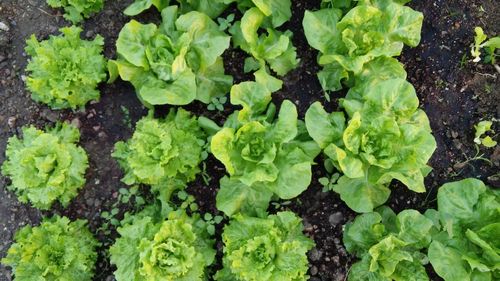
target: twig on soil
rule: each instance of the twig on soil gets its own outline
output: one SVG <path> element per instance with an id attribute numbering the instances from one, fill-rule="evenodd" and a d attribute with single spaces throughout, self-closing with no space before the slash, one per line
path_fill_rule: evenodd
<path id="1" fill-rule="evenodd" d="M 494 66 L 498 73 L 500 74 L 500 67 L 496 64 L 494 64 Z"/>
<path id="2" fill-rule="evenodd" d="M 39 7 L 37 7 L 38 10 L 47 15 L 52 17 L 56 17 L 52 14 L 51 14 L 48 12 L 44 10 Z"/>
<path id="3" fill-rule="evenodd" d="M 485 73 L 476 72 L 476 74 L 480 74 L 478 75 L 489 77 L 495 79 L 497 78 L 497 76 L 493 74 Z M 497 67 L 499 66 L 495 65 L 496 67 L 498 72 L 499 69 Z"/>

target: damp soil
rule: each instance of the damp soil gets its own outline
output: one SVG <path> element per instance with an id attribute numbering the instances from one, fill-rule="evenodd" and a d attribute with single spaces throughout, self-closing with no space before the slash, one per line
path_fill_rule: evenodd
<path id="1" fill-rule="evenodd" d="M 106 248 L 117 236 L 113 228 L 108 236 L 98 230 L 105 221 L 101 217 L 102 211 L 109 211 L 119 198 L 118 189 L 126 186 L 120 182 L 122 174 L 117 164 L 110 156 L 114 143 L 131 137 L 135 122 L 147 113 L 136 97 L 131 85 L 122 81 L 100 85 L 101 101 L 87 105 L 85 111 L 54 111 L 43 105 L 33 102 L 24 85 L 24 70 L 28 59 L 23 51 L 26 39 L 34 33 L 41 40 L 58 33 L 58 29 L 69 24 L 62 17 L 60 11 L 49 8 L 43 0 L 2 0 L 0 4 L 0 21 L 8 27 L 0 29 L 0 163 L 5 160 L 5 149 L 8 137 L 19 134 L 22 126 L 32 124 L 40 128 L 64 120 L 79 126 L 82 134 L 80 143 L 88 153 L 90 161 L 86 185 L 67 208 L 56 205 L 49 211 L 42 212 L 18 202 L 14 194 L 6 190 L 9 180 L 0 176 L 0 258 L 4 257 L 16 231 L 26 224 L 37 225 L 42 217 L 57 214 L 68 216 L 72 219 L 88 219 L 90 228 L 103 243 L 94 280 L 113 281 L 113 268 L 106 257 Z M 409 208 L 423 210 L 436 207 L 436 193 L 439 186 L 446 182 L 471 177 L 480 178 L 496 189 L 500 187 L 500 147 L 489 149 L 482 147 L 477 151 L 473 141 L 474 135 L 473 125 L 482 120 L 499 119 L 500 111 L 499 72 L 491 65 L 472 63 L 469 55 L 474 26 L 482 26 L 489 35 L 500 35 L 500 7 L 495 0 L 414 1 L 410 6 L 424 13 L 425 18 L 422 33 L 422 42 L 417 48 L 405 49 L 400 59 L 405 65 L 409 79 L 415 87 L 422 107 L 428 115 L 438 147 L 429 163 L 433 170 L 426 179 L 427 193 L 417 194 L 409 191 L 395 180 L 392 185 L 392 193 L 388 203 L 396 212 Z M 297 198 L 289 202 L 277 202 L 270 207 L 270 211 L 293 210 L 303 219 L 306 234 L 315 240 L 316 246 L 309 254 L 311 280 L 345 280 L 350 266 L 356 259 L 347 253 L 342 243 L 343 225 L 357 216 L 335 194 L 322 192 L 318 179 L 326 175 L 320 164 L 313 168 L 314 177 L 310 188 Z M 337 107 L 337 101 L 344 93 L 330 93 L 331 101 L 327 101 L 315 75 L 320 68 L 316 62 L 317 52 L 308 46 L 303 33 L 301 23 L 304 11 L 318 9 L 320 1 L 293 0 L 293 18 L 283 27 L 294 31 L 293 41 L 301 61 L 299 67 L 284 77 L 284 88 L 272 97 L 276 104 L 287 98 L 297 104 L 301 118 L 311 103 L 321 100 L 330 110 Z M 120 1 L 107 1 L 104 10 L 83 23 L 82 37 L 91 38 L 100 33 L 105 39 L 105 56 L 115 58 L 114 45 L 120 29 L 129 19 L 120 12 L 133 0 Z M 224 174 L 224 166 L 212 157 L 208 157 L 205 170 L 211 179 L 208 184 L 200 177 L 188 187 L 187 191 L 194 195 L 201 211 L 216 214 L 215 201 L 219 180 Z M 226 71 L 238 82 L 252 79 L 251 75 L 243 74 L 243 61 L 246 55 L 239 50 L 229 49 L 224 55 Z M 223 112 L 208 111 L 205 105 L 196 103 L 186 107 L 196 114 L 210 117 L 221 125 L 233 108 L 227 105 Z M 149 11 L 135 18 L 143 22 L 159 22 L 159 14 L 155 11 Z M 220 236 L 223 222 L 217 228 L 218 261 L 213 270 L 220 267 L 222 247 Z M 11 280 L 11 271 L 0 264 L 0 281 Z M 133 207 L 128 204 L 120 204 L 118 217 Z M 439 280 L 429 267 L 429 276 L 434 280 Z M 497 121 L 494 129 L 500 131 Z M 320 156 L 316 162 L 323 163 Z"/>

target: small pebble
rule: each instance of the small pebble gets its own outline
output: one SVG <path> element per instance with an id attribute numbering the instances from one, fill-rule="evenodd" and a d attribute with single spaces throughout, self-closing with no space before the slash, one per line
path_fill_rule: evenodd
<path id="1" fill-rule="evenodd" d="M 81 128 L 81 120 L 80 122 L 79 118 L 75 118 L 71 120 L 71 125 L 75 126 L 77 128 Z"/>
<path id="2" fill-rule="evenodd" d="M 6 23 L 0 21 L 0 30 L 8 32 L 10 29 L 7 24 L 4 24 Z"/>
<path id="3" fill-rule="evenodd" d="M 343 218 L 343 216 L 341 212 L 337 212 L 329 216 L 329 223 L 333 226 L 335 226 L 342 222 Z"/>
<path id="4" fill-rule="evenodd" d="M 7 121 L 7 123 L 10 128 L 14 128 L 16 123 L 17 118 L 12 116 L 13 117 L 9 117 Z"/>

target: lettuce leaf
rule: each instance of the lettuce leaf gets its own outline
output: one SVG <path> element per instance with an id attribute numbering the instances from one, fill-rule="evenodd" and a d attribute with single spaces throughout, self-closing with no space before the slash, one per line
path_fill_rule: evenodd
<path id="1" fill-rule="evenodd" d="M 233 36 L 233 45 L 243 50 L 252 56 L 252 57 L 245 60 L 244 72 L 249 72 L 255 70 L 260 70 L 268 72 L 268 67 L 278 75 L 283 76 L 293 69 L 297 67 L 299 61 L 297 58 L 296 49 L 293 45 L 291 40 L 293 33 L 288 30 L 283 32 L 276 29 L 290 19 L 291 15 L 291 4 L 290 0 L 274 0 L 268 1 L 256 0 L 248 1 L 238 1 L 238 8 L 244 13 L 241 21 L 236 21 L 229 31 Z"/>
<path id="2" fill-rule="evenodd" d="M 332 160 L 336 168 L 344 174 L 332 189 L 341 195 L 341 199 L 352 209 L 358 212 L 370 212 L 376 207 L 382 204 L 388 199 L 390 192 L 388 185 L 395 178 L 404 184 L 411 190 L 418 192 L 425 192 L 423 179 L 428 170 L 427 162 L 436 148 L 436 143 L 432 135 L 427 117 L 423 111 L 418 108 L 418 99 L 411 84 L 399 78 L 384 80 L 380 79 L 376 76 L 356 85 L 340 103 L 349 117 L 346 125 L 342 113 L 335 112 L 330 114 L 325 111 L 319 102 L 313 104 L 306 113 L 305 119 L 307 128 L 312 138 L 324 149 L 324 153 Z M 383 75 L 379 77 L 389 78 Z"/>
<path id="3" fill-rule="evenodd" d="M 171 2 L 178 2 L 180 6 L 180 10 L 182 14 L 187 13 L 191 11 L 196 11 L 201 12 L 213 19 L 220 15 L 226 8 L 228 3 L 233 1 L 231 0 L 179 0 L 175 1 L 165 0 L 136 0 L 124 10 L 124 14 L 130 16 L 134 16 L 139 14 L 153 6 L 160 12 L 171 4 Z"/>
<path id="4" fill-rule="evenodd" d="M 356 76 L 362 71 L 365 64 L 379 57 L 392 57 L 400 55 L 404 45 L 414 47 L 419 44 L 423 18 L 423 14 L 403 5 L 409 1 L 379 0 L 358 1 L 357 6 L 351 9 L 344 15 L 339 8 L 344 8 L 350 5 L 347 1 L 316 11 L 306 11 L 303 21 L 303 25 L 306 37 L 311 46 L 320 51 L 317 62 L 325 68 L 317 75 L 324 90 L 336 91 L 342 88 L 342 82 L 347 82 L 351 76 Z"/>
<path id="5" fill-rule="evenodd" d="M 21 202 L 25 203 L 29 202 L 35 207 L 47 211 L 55 201 L 59 201 L 65 208 L 75 196 L 76 197 L 78 191 L 85 183 L 85 172 L 88 167 L 88 160 L 86 152 L 74 143 L 79 142 L 80 134 L 78 129 L 66 123 L 58 124 L 53 128 L 47 128 L 45 132 L 32 127 L 22 127 L 23 138 L 19 139 L 15 136 L 9 138 L 6 150 L 6 160 L 2 165 L 2 174 L 11 178 L 12 182 L 8 189 L 15 192 Z"/>
<path id="6" fill-rule="evenodd" d="M 126 24 L 121 31 L 116 44 L 117 48 L 118 59 L 109 61 L 108 66 L 112 82 L 119 76 L 126 81 L 130 81 L 135 88 L 140 100 L 148 107 L 165 104 L 184 105 L 191 103 L 195 99 L 208 104 L 214 97 L 218 97 L 227 93 L 232 85 L 232 77 L 224 74 L 224 68 L 221 55 L 229 46 L 230 37 L 218 29 L 218 25 L 205 14 L 194 11 L 178 16 L 178 6 L 169 6 L 162 11 L 163 22 L 159 27 L 154 24 L 142 24 L 134 20 Z"/>
<path id="7" fill-rule="evenodd" d="M 97 259 L 96 247 L 100 245 L 87 228 L 85 220 L 78 220 L 71 222 L 68 218 L 64 217 L 55 216 L 51 218 L 45 218 L 39 226 L 34 227 L 30 226 L 26 226 L 17 231 L 14 239 L 15 241 L 8 250 L 7 255 L 2 261 L 2 263 L 12 268 L 14 279 L 18 281 L 41 280 L 48 280 L 52 281 L 61 280 L 74 280 L 91 281 L 94 274 L 94 266 Z"/>
<path id="8" fill-rule="evenodd" d="M 78 23 L 84 19 L 89 18 L 93 14 L 99 12 L 103 8 L 104 4 L 104 0 L 47 0 L 48 5 L 53 8 L 64 8 L 65 13 L 64 16 L 65 19 L 70 21 L 74 24 Z"/>
<path id="9" fill-rule="evenodd" d="M 360 215 L 352 222 L 347 224 L 345 228 L 343 240 L 348 252 L 355 255 L 362 260 L 354 264 L 349 272 L 348 280 L 394 280 L 399 281 L 416 280 L 429 280 L 424 267 L 427 262 L 426 256 L 422 251 L 427 248 L 431 240 L 431 234 L 437 230 L 432 221 L 425 216 L 414 210 L 405 210 L 397 215 L 388 207 L 382 207 L 373 212 Z"/>
<path id="10" fill-rule="evenodd" d="M 47 40 L 39 42 L 33 34 L 27 41 L 26 52 L 31 58 L 25 70 L 29 73 L 26 81 L 27 87 L 32 94 L 32 98 L 36 101 L 48 104 L 52 109 L 83 108 L 87 102 L 99 99 L 101 93 L 96 89 L 98 84 L 106 79 L 106 60 L 102 54 L 104 40 L 99 34 L 92 42 L 80 39 L 81 28 L 72 26 L 61 28 L 62 36 L 52 36 Z"/>
<path id="11" fill-rule="evenodd" d="M 220 193 L 217 197 L 217 207 L 229 216 L 237 212 L 241 206 L 257 204 L 258 209 L 266 209 L 272 194 L 283 199 L 290 199 L 296 197 L 307 188 L 311 180 L 311 166 L 319 151 L 317 145 L 308 137 L 303 124 L 298 121 L 296 106 L 288 100 L 283 101 L 277 118 L 264 113 L 270 100 L 271 92 L 263 85 L 256 82 L 244 82 L 234 86 L 231 91 L 231 103 L 244 105 L 240 112 L 235 112 L 238 122 L 227 121 L 223 128 L 212 137 L 211 144 L 211 151 L 215 157 L 223 163 L 230 176 L 230 180 L 222 180 Z M 257 196 L 253 190 L 267 191 Z"/>
<path id="12" fill-rule="evenodd" d="M 498 239 L 500 232 L 500 195 L 498 191 L 488 188 L 482 181 L 472 178 L 445 184 L 438 190 L 438 212 L 443 231 L 435 236 L 429 248 L 428 257 L 437 274 L 447 281 L 456 280 L 497 280 L 500 276 L 500 244 Z"/>
<path id="13" fill-rule="evenodd" d="M 126 185 L 143 184 L 151 185 L 154 191 L 159 192 L 164 201 L 168 201 L 172 192 L 177 189 L 184 188 L 185 183 L 192 181 L 200 171 L 199 164 L 202 160 L 201 154 L 206 140 L 206 135 L 199 125 L 197 119 L 188 112 L 180 108 L 178 110 L 172 109 L 164 119 L 154 119 L 152 113 L 137 122 L 135 131 L 131 139 L 126 142 L 117 142 L 112 156 L 118 161 L 125 174 L 122 180 Z"/>
<path id="14" fill-rule="evenodd" d="M 156 216 L 158 210 L 146 209 L 141 213 L 125 218 L 118 230 L 120 236 L 110 248 L 111 262 L 116 265 L 115 278 L 119 281 L 165 280 L 186 281 L 206 280 L 207 276 L 206 268 L 214 262 L 216 252 L 213 248 L 214 242 L 206 230 L 206 223 L 196 214 L 189 216 L 182 210 L 172 211 L 164 218 Z"/>
<path id="15" fill-rule="evenodd" d="M 314 246 L 314 242 L 302 233 L 303 227 L 300 219 L 293 212 L 281 212 L 264 218 L 245 217 L 239 214 L 235 216 L 231 222 L 225 226 L 223 234 L 224 248 L 223 269 L 217 272 L 214 279 L 220 281 L 249 280 L 307 280 L 308 263 L 306 253 Z"/>

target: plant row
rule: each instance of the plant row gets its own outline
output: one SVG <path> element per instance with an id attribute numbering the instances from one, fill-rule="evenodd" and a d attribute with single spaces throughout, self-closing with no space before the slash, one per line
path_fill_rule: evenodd
<path id="1" fill-rule="evenodd" d="M 448 280 L 493 280 L 499 276 L 499 247 L 493 240 L 499 229 L 500 204 L 498 193 L 487 188 L 480 181 L 466 180 L 439 189 L 438 210 L 429 210 L 423 215 L 413 210 L 406 210 L 397 215 L 387 207 L 381 207 L 390 197 L 389 185 L 395 178 L 415 192 L 425 192 L 424 177 L 432 169 L 426 165 L 436 147 L 427 116 L 420 108 L 415 89 L 408 81 L 402 64 L 393 58 L 401 53 L 404 45 L 415 46 L 419 43 L 423 14 L 403 5 L 408 1 L 387 0 L 337 1 L 323 0 L 319 11 L 305 11 L 303 26 L 309 44 L 319 51 L 318 62 L 323 68 L 317 75 L 325 92 L 349 88 L 337 112 L 328 113 L 318 101 L 308 109 L 304 121 L 299 119 L 296 106 L 287 99 L 278 106 L 272 102 L 272 93 L 282 88 L 282 81 L 275 77 L 285 75 L 300 63 L 291 40 L 292 32 L 278 30 L 291 16 L 291 0 L 253 0 L 179 1 L 179 6 L 170 5 L 170 1 L 137 0 L 124 11 L 128 15 L 136 15 L 154 5 L 161 13 L 161 24 L 145 24 L 132 20 L 123 27 L 116 43 L 117 59 L 107 61 L 102 55 L 103 37 L 97 36 L 92 42 L 80 39 L 81 29 L 74 26 L 61 29 L 62 35 L 40 42 L 33 36 L 27 42 L 26 52 L 32 57 L 27 67 L 30 74 L 26 82 L 33 98 L 55 109 L 84 107 L 87 102 L 98 99 L 97 84 L 109 77 L 109 84 L 119 78 L 132 84 L 141 102 L 152 111 L 138 122 L 130 140 L 117 142 L 112 154 L 124 172 L 123 182 L 129 186 L 148 185 L 157 200 L 136 214 L 127 214 L 118 229 L 119 237 L 109 251 L 117 280 L 204 280 L 213 274 L 209 269 L 215 259 L 213 232 L 196 211 L 172 203 L 172 197 L 200 174 L 200 165 L 210 152 L 225 166 L 227 175 L 221 179 L 215 205 L 231 220 L 222 233 L 224 245 L 223 268 L 214 275 L 215 280 L 307 280 L 307 254 L 315 243 L 304 235 L 300 218 L 288 211 L 271 215 L 266 212 L 271 201 L 295 198 L 309 187 L 316 157 L 323 152 L 325 169 L 333 174 L 328 186 L 353 210 L 364 214 L 345 227 L 344 240 L 347 250 L 362 259 L 350 271 L 349 280 L 429 280 L 423 266 L 429 261 L 440 276 Z M 31 127 L 23 127 L 23 138 L 10 137 L 1 173 L 13 179 L 10 188 L 23 201 L 45 210 L 58 200 L 65 208 L 85 183 L 85 173 L 88 163 L 86 152 L 78 145 L 79 131 L 70 125 L 59 123 L 44 131 Z M 31 280 L 32 276 L 41 276 L 40 280 L 88 280 L 92 278 L 98 243 L 80 219 L 74 222 L 56 216 L 35 227 L 27 226 L 18 232 L 4 262 L 12 267 L 16 280 Z M 230 92 L 230 103 L 242 107 L 229 115 L 222 127 L 204 116 L 198 117 L 181 108 L 172 108 L 165 117 L 155 118 L 154 105 L 186 105 L 196 100 L 208 104 Z M 231 43 L 250 55 L 244 63 L 244 72 L 254 72 L 255 80 L 233 85 L 233 78 L 225 73 L 222 55 Z M 55 7 L 64 6 L 67 20 L 76 22 L 99 10 L 104 3 L 96 1 L 48 3 Z M 214 21 L 232 1 L 243 15 L 239 21 Z M 462 216 L 453 208 L 466 210 Z"/>

